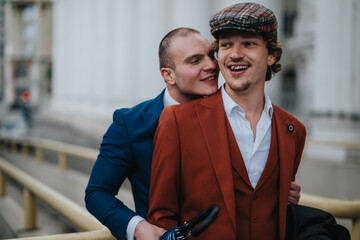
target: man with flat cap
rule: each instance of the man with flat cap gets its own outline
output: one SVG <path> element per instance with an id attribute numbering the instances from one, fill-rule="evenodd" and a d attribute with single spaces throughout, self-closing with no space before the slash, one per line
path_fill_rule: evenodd
<path id="1" fill-rule="evenodd" d="M 182 224 L 210 205 L 215 204 L 220 205 L 220 212 L 212 225 L 198 237 L 201 239 L 239 239 L 268 240 L 285 238 L 286 213 L 290 183 L 294 180 L 300 162 L 306 135 L 305 126 L 288 112 L 272 104 L 270 99 L 264 90 L 265 82 L 271 79 L 272 74 L 279 72 L 281 68 L 279 61 L 283 50 L 277 41 L 277 21 L 272 11 L 264 6 L 253 3 L 240 3 L 226 8 L 213 15 L 210 20 L 211 32 L 215 39 L 214 43 L 220 69 L 225 79 L 225 84 L 217 93 L 211 96 L 180 105 L 165 108 L 160 118 L 158 127 L 154 140 L 155 147 L 152 164 L 148 218 L 150 222 L 167 229 Z"/>

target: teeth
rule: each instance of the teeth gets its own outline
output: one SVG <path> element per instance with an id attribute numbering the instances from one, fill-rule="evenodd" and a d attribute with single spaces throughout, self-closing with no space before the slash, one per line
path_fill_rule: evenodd
<path id="1" fill-rule="evenodd" d="M 231 66 L 230 69 L 235 71 L 244 70 L 248 68 L 248 66 Z"/>
<path id="2" fill-rule="evenodd" d="M 212 76 L 214 77 L 210 77 L 203 80 L 214 80 L 215 78 L 215 76 Z"/>

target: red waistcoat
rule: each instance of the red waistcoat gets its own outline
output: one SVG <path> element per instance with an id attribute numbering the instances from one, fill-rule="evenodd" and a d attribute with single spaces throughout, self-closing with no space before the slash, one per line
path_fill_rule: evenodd
<path id="1" fill-rule="evenodd" d="M 278 239 L 278 212 L 279 190 L 279 160 L 278 147 L 275 122 L 272 123 L 272 132 L 270 149 L 268 158 L 263 172 L 255 189 L 251 185 L 245 165 L 240 151 L 235 138 L 228 121 L 227 122 L 227 127 L 231 160 L 234 185 L 236 216 L 236 231 L 237 239 L 246 240 L 273 240 Z"/>

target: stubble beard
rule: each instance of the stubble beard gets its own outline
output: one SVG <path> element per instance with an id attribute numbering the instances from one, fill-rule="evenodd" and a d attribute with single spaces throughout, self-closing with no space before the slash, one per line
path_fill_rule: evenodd
<path id="1" fill-rule="evenodd" d="M 229 88 L 233 91 L 236 92 L 243 92 L 249 89 L 251 84 L 248 82 L 246 82 L 240 85 L 241 86 L 236 86 L 236 84 L 232 84 L 230 83 L 231 84 L 228 83 Z"/>

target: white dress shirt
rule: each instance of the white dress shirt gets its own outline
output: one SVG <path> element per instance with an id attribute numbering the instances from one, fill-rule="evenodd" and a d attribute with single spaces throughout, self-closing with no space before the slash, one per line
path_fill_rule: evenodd
<path id="1" fill-rule="evenodd" d="M 251 130 L 250 122 L 246 119 L 244 110 L 229 96 L 223 86 L 222 91 L 222 97 L 225 111 L 239 148 L 245 164 L 248 173 L 249 179 L 254 189 L 255 189 L 258 182 L 265 167 L 270 149 L 271 137 L 271 121 L 273 112 L 273 108 L 269 97 L 265 91 L 265 102 L 263 111 L 259 121 L 258 122 L 256 128 L 256 135 L 254 139 L 252 128 Z"/>
<path id="2" fill-rule="evenodd" d="M 138 215 L 135 215 L 129 222 L 127 227 L 126 238 L 130 240 L 134 240 L 134 235 L 135 229 L 138 223 L 144 220 L 146 220 L 145 219 Z M 168 89 L 166 87 L 166 89 L 163 96 L 163 101 L 164 107 L 171 105 L 179 104 L 170 96 Z"/>

